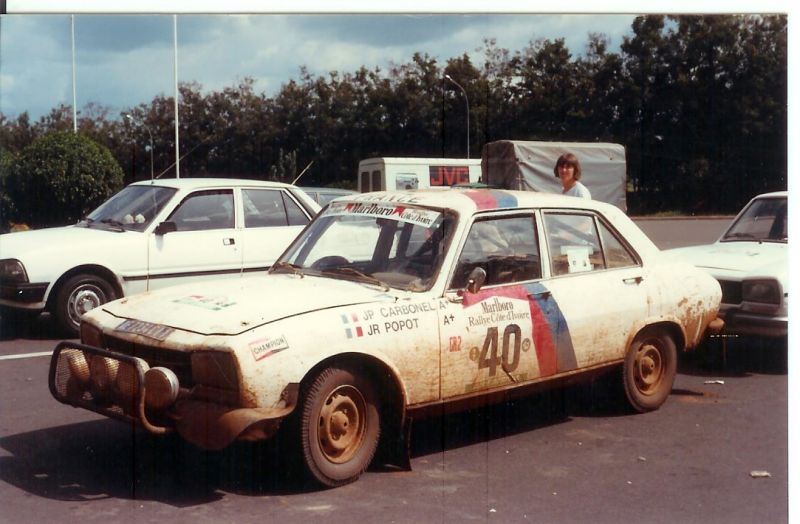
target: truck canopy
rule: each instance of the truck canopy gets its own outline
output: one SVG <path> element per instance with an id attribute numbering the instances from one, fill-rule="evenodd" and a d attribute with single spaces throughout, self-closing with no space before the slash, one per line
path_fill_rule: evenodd
<path id="1" fill-rule="evenodd" d="M 488 143 L 483 147 L 481 167 L 483 183 L 502 188 L 555 193 L 561 193 L 562 189 L 560 181 L 554 174 L 554 167 L 559 156 L 565 153 L 574 153 L 581 164 L 582 176 L 580 180 L 590 191 L 593 199 L 613 204 L 626 212 L 626 166 L 625 149 L 621 144 L 604 143 L 554 142 L 501 140 Z"/>

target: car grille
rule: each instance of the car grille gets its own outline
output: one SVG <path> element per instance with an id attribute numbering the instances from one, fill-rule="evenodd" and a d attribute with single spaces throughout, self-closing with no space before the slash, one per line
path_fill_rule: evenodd
<path id="1" fill-rule="evenodd" d="M 741 282 L 735 281 L 719 280 L 722 292 L 722 303 L 736 305 L 740 304 L 742 300 L 742 286 Z"/>
<path id="2" fill-rule="evenodd" d="M 182 387 L 190 388 L 194 385 L 191 367 L 191 354 L 187 352 L 174 351 L 170 351 L 142 344 L 138 344 L 111 336 L 105 338 L 107 348 L 112 351 L 118 352 L 123 354 L 140 358 L 147 362 L 150 367 L 164 367 L 173 371 L 176 375 Z"/>

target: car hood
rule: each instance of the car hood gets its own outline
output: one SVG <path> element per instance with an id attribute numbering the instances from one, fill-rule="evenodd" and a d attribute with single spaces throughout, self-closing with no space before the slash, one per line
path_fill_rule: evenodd
<path id="1" fill-rule="evenodd" d="M 374 285 L 357 282 L 312 276 L 303 276 L 284 274 L 268 274 L 232 280 L 222 280 L 201 284 L 188 284 L 140 294 L 114 301 L 102 306 L 103 310 L 121 319 L 132 319 L 206 335 L 235 335 L 265 324 L 293 316 L 336 307 L 382 301 L 394 302 L 398 297 Z"/>
<path id="2" fill-rule="evenodd" d="M 49 252 L 61 253 L 66 249 L 82 249 L 90 247 L 96 247 L 97 242 L 108 241 L 110 235 L 121 235 L 132 234 L 128 232 L 117 232 L 106 229 L 71 226 L 64 226 L 4 234 L 0 239 L 0 258 L 12 257 L 17 258 L 33 258 Z"/>
<path id="3" fill-rule="evenodd" d="M 719 270 L 737 273 L 769 276 L 784 272 L 788 266 L 788 246 L 784 243 L 729 242 L 719 243 L 674 249 L 665 251 L 676 259 L 682 260 L 710 271 Z"/>

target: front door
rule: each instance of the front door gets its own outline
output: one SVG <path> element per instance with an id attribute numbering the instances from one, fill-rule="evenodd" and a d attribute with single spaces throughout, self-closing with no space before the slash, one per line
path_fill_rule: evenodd
<path id="1" fill-rule="evenodd" d="M 198 190 L 187 196 L 170 215 L 166 220 L 175 224 L 176 230 L 163 234 L 151 234 L 148 246 L 149 274 L 148 289 L 154 289 L 179 283 L 228 276 L 239 276 L 241 272 L 242 257 L 240 234 L 235 227 L 235 205 L 233 189 Z"/>

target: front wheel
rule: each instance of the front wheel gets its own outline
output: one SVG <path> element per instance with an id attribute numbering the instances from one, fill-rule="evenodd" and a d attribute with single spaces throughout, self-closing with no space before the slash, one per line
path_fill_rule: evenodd
<path id="1" fill-rule="evenodd" d="M 68 335 L 74 337 L 79 336 L 80 320 L 83 314 L 115 298 L 114 289 L 107 281 L 97 276 L 89 274 L 79 274 L 70 278 L 59 288 L 54 308 L 54 314 L 60 328 Z"/>
<path id="2" fill-rule="evenodd" d="M 301 423 L 301 435 L 303 459 L 306 469 L 317 482 L 326 487 L 336 487 L 356 480 L 368 467 L 375 453 L 380 435 L 380 417 L 375 390 L 369 380 L 347 369 L 332 367 L 324 370 L 314 379 L 303 399 Z"/>
<path id="3" fill-rule="evenodd" d="M 638 412 L 645 412 L 657 409 L 663 404 L 671 391 L 676 373 L 677 363 L 677 354 L 675 344 L 672 338 L 664 332 L 658 331 L 642 332 L 637 336 L 628 351 L 623 366 L 623 383 L 626 396 L 631 407 Z"/>

